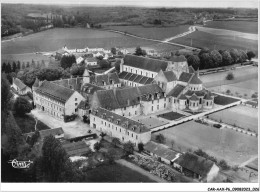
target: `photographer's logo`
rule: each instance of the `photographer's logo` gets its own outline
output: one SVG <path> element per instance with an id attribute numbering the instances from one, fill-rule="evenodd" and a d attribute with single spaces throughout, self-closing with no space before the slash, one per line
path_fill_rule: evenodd
<path id="1" fill-rule="evenodd" d="M 29 160 L 30 161 L 19 161 L 15 159 L 13 160 L 9 160 L 8 163 L 11 163 L 13 168 L 19 168 L 24 169 L 25 168 L 29 168 L 30 164 L 34 162 Z"/>

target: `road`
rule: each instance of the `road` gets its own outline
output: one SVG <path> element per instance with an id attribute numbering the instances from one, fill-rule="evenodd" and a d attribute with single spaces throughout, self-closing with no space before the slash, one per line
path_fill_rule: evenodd
<path id="1" fill-rule="evenodd" d="M 158 177 L 152 174 L 137 166 L 123 159 L 118 159 L 120 160 L 116 160 L 116 162 L 131 169 L 136 171 L 142 174 L 143 175 L 147 176 L 148 178 L 156 182 L 161 183 L 167 183 L 167 181 L 165 181 L 165 180 Z"/>
<path id="2" fill-rule="evenodd" d="M 183 37 L 194 32 L 195 30 L 196 32 L 196 27 L 194 26 L 190 26 L 188 31 L 177 35 L 176 36 L 165 39 L 164 42 L 168 42 L 173 40 L 177 38 Z"/>
<path id="3" fill-rule="evenodd" d="M 257 155 L 253 157 L 252 157 L 248 160 L 240 164 L 239 167 L 243 167 L 250 163 L 251 162 L 258 158 L 258 155 Z"/>

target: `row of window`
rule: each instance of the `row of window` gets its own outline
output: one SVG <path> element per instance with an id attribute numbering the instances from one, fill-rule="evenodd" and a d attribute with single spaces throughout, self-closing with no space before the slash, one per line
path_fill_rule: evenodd
<path id="1" fill-rule="evenodd" d="M 137 69 L 134 69 L 129 67 L 129 70 L 128 67 L 125 66 L 124 71 L 128 72 L 128 71 L 132 73 L 139 74 Z M 149 77 L 149 73 L 147 72 L 143 72 L 141 69 L 140 71 L 140 75 L 142 75 L 148 77 Z M 151 75 L 152 79 L 154 76 L 153 72 Z"/>
<path id="2" fill-rule="evenodd" d="M 151 111 L 155 110 L 154 109 L 154 106 L 151 106 Z M 164 110 L 166 107 L 166 103 L 164 103 Z M 159 105 L 157 105 L 157 110 L 159 110 Z"/>

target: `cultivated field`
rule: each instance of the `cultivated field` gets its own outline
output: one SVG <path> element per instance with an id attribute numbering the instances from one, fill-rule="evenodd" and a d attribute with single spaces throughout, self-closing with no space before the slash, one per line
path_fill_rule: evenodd
<path id="1" fill-rule="evenodd" d="M 230 125 L 235 125 L 241 128 L 243 128 L 247 130 L 249 129 L 258 133 L 258 109 L 247 106 L 237 106 L 235 107 L 234 107 L 217 112 L 209 115 L 209 118 L 215 120 L 220 121 L 220 120 L 224 123 L 226 123 Z"/>
<path id="2" fill-rule="evenodd" d="M 137 26 L 109 26 L 108 29 L 111 29 L 129 33 L 132 34 L 143 37 L 148 38 L 160 40 L 163 40 L 167 38 L 172 37 L 181 33 L 188 31 L 189 25 L 182 25 L 174 27 L 144 27 L 139 25 Z"/>
<path id="3" fill-rule="evenodd" d="M 222 29 L 232 30 L 247 33 L 252 33 L 257 34 L 258 32 L 258 22 L 246 21 L 211 21 L 206 23 L 206 27 Z"/>
<path id="4" fill-rule="evenodd" d="M 233 48 L 245 50 L 251 50 L 256 52 L 257 54 L 258 46 L 258 42 L 257 40 L 253 40 L 242 38 L 236 37 L 229 35 L 217 35 L 205 32 L 200 31 L 196 31 L 186 36 L 175 39 L 171 42 L 183 44 L 189 46 L 191 46 L 201 48 L 206 47 L 210 49 L 229 49 Z"/>
<path id="5" fill-rule="evenodd" d="M 57 28 L 37 33 L 20 38 L 9 41 L 2 42 L 2 47 L 1 54 L 18 54 L 22 53 L 43 52 L 54 51 L 59 49 L 65 45 L 69 48 L 102 47 L 108 49 L 115 47 L 134 48 L 138 46 L 148 46 L 155 47 L 159 44 L 151 41 L 139 39 L 134 38 L 111 32 L 79 28 Z M 168 49 L 181 49 L 178 47 L 172 46 L 166 45 Z M 163 45 L 159 48 L 164 49 Z"/>
<path id="6" fill-rule="evenodd" d="M 190 149 L 195 150 L 199 148 L 205 151 L 209 154 L 216 157 L 218 159 L 224 159 L 230 164 L 236 165 L 246 161 L 253 156 L 257 155 L 257 138 L 255 137 L 240 133 L 227 129 L 218 129 L 198 123 L 192 121 L 167 129 L 157 132 L 153 134 L 153 140 L 156 134 L 163 134 L 166 138 L 166 143 L 170 148 L 172 139 L 175 143 L 174 147 L 178 150 L 185 150 Z"/>

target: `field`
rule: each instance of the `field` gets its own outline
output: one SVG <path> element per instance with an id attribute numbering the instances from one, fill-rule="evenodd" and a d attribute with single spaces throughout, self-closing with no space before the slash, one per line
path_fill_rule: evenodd
<path id="1" fill-rule="evenodd" d="M 256 40 L 252 40 L 243 38 L 235 37 L 231 35 L 217 35 L 205 32 L 200 31 L 196 31 L 186 36 L 178 38 L 174 40 L 171 42 L 183 44 L 188 46 L 192 46 L 191 45 L 195 47 L 200 48 L 206 47 L 210 49 L 229 49 L 233 48 L 245 50 L 251 50 L 256 52 L 257 54 L 258 46 L 258 41 Z"/>
<path id="2" fill-rule="evenodd" d="M 258 79 L 256 78 L 257 79 L 253 79 L 231 84 L 218 86 L 209 88 L 209 90 L 213 90 L 217 92 L 226 93 L 227 90 L 229 90 L 232 95 L 244 98 L 250 99 L 252 95 L 253 94 L 258 91 Z"/>
<path id="3" fill-rule="evenodd" d="M 258 32 L 258 22 L 244 21 L 211 21 L 206 23 L 206 27 L 215 28 L 231 30 L 247 33 L 252 33 L 257 34 Z"/>
<path id="4" fill-rule="evenodd" d="M 239 101 L 238 99 L 235 99 L 231 97 L 221 95 L 217 95 L 214 99 L 214 103 L 218 105 L 226 105 Z"/>
<path id="5" fill-rule="evenodd" d="M 27 64 L 27 62 L 31 63 L 33 59 L 36 63 L 38 60 L 41 64 L 42 60 L 46 63 L 48 63 L 50 59 L 48 56 L 46 56 L 39 54 L 32 53 L 28 53 L 26 54 L 2 54 L 1 57 L 2 63 L 4 62 L 8 63 L 9 61 L 11 65 L 13 61 L 17 62 L 18 60 L 22 63 L 25 62 L 23 63 Z"/>
<path id="6" fill-rule="evenodd" d="M 209 118 L 215 120 L 220 121 L 221 119 L 223 123 L 226 123 L 230 125 L 234 125 L 234 124 L 239 127 L 246 129 L 250 129 L 250 130 L 258 132 L 258 110 L 255 108 L 250 107 L 246 106 L 238 106 L 234 107 L 217 112 L 209 115 Z"/>
<path id="7" fill-rule="evenodd" d="M 182 25 L 174 27 L 145 27 L 138 25 L 140 26 L 110 26 L 107 28 L 111 29 L 129 33 L 132 34 L 143 37 L 148 38 L 160 40 L 163 40 L 167 38 L 172 37 L 181 33 L 188 31 L 189 25 Z"/>
<path id="8" fill-rule="evenodd" d="M 100 166 L 88 171 L 87 178 L 87 182 L 91 182 L 106 183 L 104 182 L 113 183 L 117 182 L 126 183 L 132 183 L 145 182 L 154 183 L 154 181 L 143 175 L 127 167 L 121 165 L 117 163 L 110 165 L 104 165 Z"/>
<path id="9" fill-rule="evenodd" d="M 166 113 L 158 115 L 158 117 L 165 118 L 163 119 L 172 120 L 170 121 L 179 119 L 186 116 L 184 115 L 179 113 L 173 112 L 169 112 L 167 113 Z"/>
<path id="10" fill-rule="evenodd" d="M 15 54 L 41 52 L 55 51 L 61 48 L 65 45 L 69 48 L 102 47 L 108 49 L 115 47 L 134 48 L 138 46 L 157 46 L 157 43 L 150 41 L 139 39 L 134 38 L 111 32 L 79 28 L 57 28 L 37 33 L 20 38 L 10 41 L 6 41 L 2 42 L 2 47 L 1 54 Z M 176 47 L 172 46 L 167 46 L 167 49 L 176 49 Z M 161 50 L 165 47 L 161 46 Z"/>
<path id="11" fill-rule="evenodd" d="M 257 138 L 255 137 L 240 133 L 227 129 L 218 129 L 198 123 L 192 121 L 167 129 L 154 133 L 153 132 L 152 138 L 154 139 L 156 135 L 161 133 L 165 136 L 166 140 L 166 145 L 172 147 L 171 143 L 172 139 L 175 143 L 174 147 L 178 150 L 186 151 L 187 149 L 195 150 L 199 148 L 203 150 L 209 154 L 216 157 L 218 159 L 224 159 L 230 164 L 236 165 L 246 161 L 253 156 L 257 155 Z"/>

